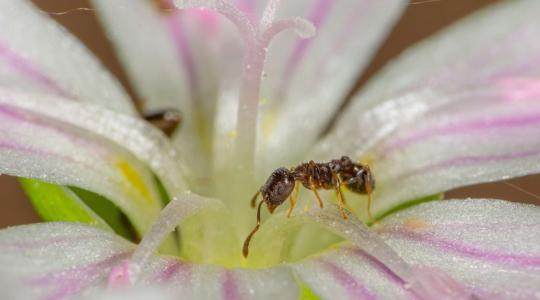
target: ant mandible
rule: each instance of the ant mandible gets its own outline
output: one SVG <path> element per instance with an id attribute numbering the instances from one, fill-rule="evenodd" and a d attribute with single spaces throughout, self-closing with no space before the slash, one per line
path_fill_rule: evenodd
<path id="1" fill-rule="evenodd" d="M 298 189 L 297 181 L 299 182 L 306 188 L 313 192 L 321 209 L 324 205 L 317 189 L 323 189 L 327 190 L 334 189 L 336 192 L 341 215 L 344 219 L 348 219 L 344 211 L 346 203 L 341 187 L 344 186 L 349 190 L 356 193 L 368 195 L 368 216 L 373 223 L 373 218 L 371 214 L 371 194 L 375 187 L 375 179 L 368 165 L 365 165 L 354 162 L 347 156 L 342 156 L 341 159 L 337 159 L 326 163 L 316 163 L 312 161 L 304 163 L 290 169 L 280 168 L 274 170 L 266 182 L 253 197 L 251 200 L 251 206 L 255 207 L 256 201 L 259 195 L 263 196 L 257 208 L 257 222 L 255 227 L 248 236 L 245 241 L 243 247 L 243 256 L 248 257 L 250 240 L 260 227 L 260 216 L 262 204 L 266 203 L 269 212 L 273 213 L 275 209 L 289 199 L 290 203 L 287 215 L 289 218 L 296 204 Z M 291 194 L 295 191 L 294 195 Z"/>

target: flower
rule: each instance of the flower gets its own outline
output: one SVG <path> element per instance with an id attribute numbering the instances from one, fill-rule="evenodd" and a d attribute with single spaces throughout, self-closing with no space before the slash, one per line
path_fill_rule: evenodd
<path id="1" fill-rule="evenodd" d="M 252 1 L 180 1 L 181 8 L 204 5 L 227 18 L 205 10 L 173 11 L 162 15 L 147 1 L 94 1 L 148 110 L 179 105 L 185 120 L 171 143 L 160 131 L 138 118 L 134 106 L 116 82 L 78 42 L 24 1 L 0 2 L 0 125 L 0 172 L 55 183 L 51 186 L 26 180 L 26 190 L 48 191 L 32 199 L 42 215 L 60 220 L 75 219 L 92 225 L 62 222 L 20 226 L 0 231 L 0 283 L 13 296 L 60 299 L 126 291 L 169 297 L 242 299 L 247 298 L 409 298 L 432 299 L 493 298 L 537 298 L 540 275 L 539 207 L 496 200 L 459 200 L 437 201 L 411 206 L 453 187 L 538 172 L 540 122 L 538 4 L 532 1 L 508 2 L 493 6 L 407 52 L 384 69 L 355 99 L 329 134 L 319 141 L 318 137 L 357 74 L 406 3 L 395 1 L 287 1 L 269 0 L 261 15 Z M 259 182 L 277 166 L 292 164 L 302 159 L 330 160 L 344 154 L 369 162 L 377 179 L 373 210 L 380 223 L 369 229 L 361 221 L 366 215 L 358 195 L 346 195 L 353 213 L 345 222 L 329 200 L 324 209 L 305 207 L 287 219 L 282 211 L 268 218 L 252 242 L 249 259 L 241 256 L 241 241 L 253 225 L 254 215 L 247 202 Z M 93 211 L 74 187 L 84 188 L 108 198 L 129 218 L 137 245 L 118 236 L 118 226 Z M 315 26 L 317 37 L 300 41 L 284 35 L 272 36 L 291 27 L 306 38 Z M 156 175 L 171 200 L 164 210 Z M 159 247 L 161 253 L 174 253 L 181 258 L 154 254 Z M 178 234 L 168 235 L 179 224 Z"/>

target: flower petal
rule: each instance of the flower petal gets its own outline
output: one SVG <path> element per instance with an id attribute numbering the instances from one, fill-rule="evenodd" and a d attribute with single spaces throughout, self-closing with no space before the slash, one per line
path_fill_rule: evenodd
<path id="1" fill-rule="evenodd" d="M 325 299 L 410 299 L 413 294 L 405 288 L 405 282 L 377 260 L 367 254 L 360 249 L 355 247 L 344 247 L 340 249 L 329 251 L 323 255 L 303 262 L 291 265 L 301 280 L 302 280 L 312 288 L 315 293 Z"/>
<path id="2" fill-rule="evenodd" d="M 336 208 L 332 206 L 324 209 L 312 209 L 306 214 L 314 221 L 354 243 L 354 247 L 338 245 L 338 250 L 331 251 L 304 262 L 291 264 L 291 266 L 307 284 L 311 286 L 315 292 L 326 298 L 353 299 L 374 299 L 379 298 L 390 299 L 399 298 L 434 299 L 469 299 L 470 294 L 450 276 L 436 269 L 424 267 L 420 261 L 417 266 L 411 266 L 406 262 L 375 233 L 369 229 L 360 221 L 353 217 L 344 221 Z"/>
<path id="3" fill-rule="evenodd" d="M 289 163 L 305 153 L 318 137 L 341 104 L 343 99 L 355 83 L 358 75 L 369 62 L 376 49 L 406 6 L 407 1 L 367 1 L 363 0 L 347 1 L 319 0 L 315 1 L 282 1 L 282 5 L 278 11 L 278 18 L 297 16 L 303 17 L 311 21 L 317 29 L 317 35 L 310 39 L 300 40 L 291 36 L 280 36 L 272 44 L 268 53 L 268 59 L 265 65 L 262 98 L 270 100 L 267 107 L 263 107 L 262 124 L 263 137 L 269 142 L 269 148 L 266 153 L 271 165 Z M 289 147 L 293 140 L 296 147 Z"/>
<path id="4" fill-rule="evenodd" d="M 45 223 L 43 224 L 29 225 L 14 227 L 0 231 L 0 263 L 2 267 L 1 273 L 18 282 L 27 292 L 32 293 L 34 299 L 65 299 L 70 298 L 87 290 L 97 289 L 103 280 L 107 270 L 126 257 L 133 251 L 133 245 L 125 241 L 108 231 L 100 230 L 94 227 L 75 223 Z"/>
<path id="5" fill-rule="evenodd" d="M 7 90 L 0 90 L 0 103 L 36 113 L 81 128 L 94 134 L 106 138 L 128 150 L 140 160 L 144 162 L 150 167 L 163 183 L 168 192 L 172 195 L 181 193 L 185 190 L 186 185 L 182 171 L 186 172 L 181 160 L 167 139 L 161 132 L 140 119 L 118 114 L 94 105 L 83 105 L 71 102 L 64 99 L 52 96 L 39 96 Z"/>
<path id="6" fill-rule="evenodd" d="M 540 51 L 540 22 L 533 12 L 538 10 L 538 2 L 504 2 L 458 24 L 437 37 L 425 42 L 408 52 L 384 70 L 355 101 L 329 136 L 321 143 L 313 156 L 326 159 L 338 157 L 346 153 L 371 164 L 377 181 L 377 188 L 374 195 L 374 210 L 380 215 L 405 201 L 445 191 L 455 187 L 540 172 L 540 166 L 536 163 L 540 157 L 540 142 L 532 137 L 540 133 L 540 71 L 540 60 L 535 59 Z M 527 47 L 511 42 L 512 38 L 526 41 Z M 463 54 L 462 45 L 467 45 L 471 49 Z M 498 25 L 493 24 L 493 20 L 505 20 Z"/>
<path id="7" fill-rule="evenodd" d="M 78 41 L 63 28 L 51 19 L 44 13 L 35 8 L 30 1 L 1 1 L 0 6 L 0 26 L 2 30 L 0 37 L 0 85 L 25 90 L 33 90 L 43 93 L 50 93 L 85 102 L 98 104 L 119 112 L 135 114 L 136 112 L 127 95 L 118 82 L 106 71 L 92 54 Z"/>
<path id="8" fill-rule="evenodd" d="M 0 231 L 0 263 L 3 267 L 0 273 L 8 275 L 22 284 L 25 290 L 34 294 L 36 299 L 63 299 L 87 295 L 102 294 L 105 288 L 105 279 L 112 268 L 129 257 L 134 249 L 133 245 L 108 232 L 84 225 L 72 223 L 49 223 L 15 227 Z M 290 271 L 283 267 L 262 270 L 228 269 L 216 266 L 191 264 L 174 258 L 163 258 L 155 256 L 151 258 L 150 265 L 136 284 L 135 289 L 144 288 L 149 292 L 158 287 L 165 295 L 193 299 L 295 299 L 298 294 L 298 288 Z"/>
<path id="9" fill-rule="evenodd" d="M 540 292 L 540 221 L 540 207 L 532 205 L 519 204 L 497 200 L 460 200 L 440 201 L 422 204 L 400 212 L 385 219 L 376 229 L 387 243 L 391 246 L 410 264 L 422 264 L 442 269 L 467 287 L 478 297 L 484 299 L 531 299 L 537 297 Z"/>
<path id="10" fill-rule="evenodd" d="M 220 67 L 216 67 L 219 36 L 223 30 L 212 29 L 210 33 L 203 15 L 207 14 L 210 19 L 220 20 L 213 12 L 189 11 L 178 11 L 172 8 L 164 8 L 159 12 L 157 5 L 152 5 L 151 1 L 141 0 L 134 1 L 124 0 L 117 1 L 95 0 L 94 5 L 125 66 L 145 111 L 154 111 L 162 109 L 179 109 L 182 114 L 182 124 L 174 138 L 175 145 L 188 153 L 190 160 L 186 162 L 191 166 L 191 171 L 202 178 L 207 167 L 212 146 L 214 119 L 219 82 Z M 126 34 L 136 28 L 138 34 Z M 167 7 L 165 0 L 153 2 L 163 2 L 162 6 Z M 142 28 L 139 24 L 146 24 Z"/>
<path id="11" fill-rule="evenodd" d="M 143 234 L 160 211 L 161 202 L 155 186 L 153 177 L 145 165 L 122 147 L 93 131 L 82 129 L 59 118 L 39 112 L 41 106 L 43 112 L 52 111 L 59 115 L 68 114 L 67 119 L 72 118 L 89 123 L 95 128 L 104 127 L 105 123 L 94 123 L 95 118 L 84 118 L 84 113 L 91 113 L 91 109 L 84 111 L 87 107 L 65 100 L 47 101 L 55 98 L 25 94 L 1 90 L 0 96 L 0 151 L 2 158 L 0 162 L 0 172 L 21 177 L 34 178 L 57 184 L 76 186 L 98 193 L 108 198 L 124 211 L 133 223 L 139 234 Z M 115 123 L 114 116 L 109 115 L 111 124 Z"/>

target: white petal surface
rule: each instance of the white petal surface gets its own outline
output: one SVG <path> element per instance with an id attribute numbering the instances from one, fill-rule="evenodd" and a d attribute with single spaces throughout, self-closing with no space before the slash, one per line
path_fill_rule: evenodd
<path id="1" fill-rule="evenodd" d="M 128 150 L 140 160 L 147 164 L 161 180 L 171 195 L 180 194 L 185 190 L 186 186 L 182 172 L 183 167 L 179 158 L 166 137 L 158 130 L 140 119 L 118 114 L 94 105 L 83 105 L 71 102 L 64 99 L 52 96 L 37 96 L 33 94 L 16 92 L 9 90 L 0 90 L 0 103 L 36 113 L 85 130 L 107 139 Z"/>
<path id="2" fill-rule="evenodd" d="M 192 158 L 188 162 L 193 174 L 204 177 L 212 148 L 214 116 L 220 83 L 220 75 L 227 73 L 217 64 L 221 64 L 220 55 L 231 57 L 226 53 L 230 43 L 234 44 L 236 52 L 241 45 L 237 36 L 223 37 L 232 28 L 218 14 L 210 11 L 192 10 L 181 11 L 173 8 L 165 0 L 152 2 L 144 0 L 130 1 L 125 0 L 117 1 L 95 0 L 94 5 L 127 70 L 145 111 L 175 108 L 182 112 L 182 124 L 174 138 L 175 144 L 186 156 Z M 239 68 L 241 60 L 239 53 L 235 53 L 237 68 Z M 138 34 L 127 34 L 136 28 Z M 227 41 L 225 45 L 221 44 L 222 39 Z"/>
<path id="3" fill-rule="evenodd" d="M 411 299 L 413 295 L 412 291 L 407 290 L 405 282 L 398 276 L 381 263 L 358 248 L 352 247 L 342 247 L 341 249 L 333 250 L 328 252 L 321 256 L 299 263 L 291 265 L 301 280 L 308 284 L 315 293 L 325 299 Z"/>
<path id="4" fill-rule="evenodd" d="M 26 290 L 34 294 L 36 299 L 66 299 L 75 296 L 95 295 L 103 292 L 106 286 L 106 279 L 112 267 L 129 257 L 135 246 L 110 233 L 91 227 L 73 223 L 49 223 L 16 227 L 0 231 L 0 262 L 5 272 L 22 283 Z M 298 289 L 291 273 L 284 267 L 262 270 L 226 269 L 214 266 L 190 264 L 173 258 L 163 258 L 153 257 L 149 268 L 137 283 L 135 290 L 146 287 L 147 292 L 157 288 L 162 291 L 156 295 L 174 295 L 175 299 L 179 297 L 193 299 L 297 299 Z M 112 300 L 122 294 L 120 290 L 111 294 Z"/>
<path id="5" fill-rule="evenodd" d="M 483 299 L 534 299 L 540 294 L 540 207 L 532 205 L 520 204 L 496 200 L 479 200 L 462 200 L 440 201 L 422 204 L 398 213 L 385 219 L 376 229 L 387 243 L 391 246 L 409 263 L 426 265 L 443 270 L 466 286 L 477 296 Z"/>
<path id="6" fill-rule="evenodd" d="M 119 112 L 134 114 L 135 110 L 129 98 L 120 85 L 101 65 L 97 60 L 85 47 L 63 28 L 33 6 L 30 1 L 23 0 L 19 1 L 0 1 L 0 27 L 2 31 L 0 35 L 0 86 L 6 86 L 26 90 L 33 90 L 45 93 L 60 95 L 79 101 L 98 104 Z"/>
<path id="7" fill-rule="evenodd" d="M 277 164 L 290 163 L 304 155 L 305 151 L 312 145 L 342 102 L 343 99 L 352 87 L 361 71 L 366 66 L 379 45 L 406 5 L 408 1 L 368 1 L 364 0 L 344 1 L 318 0 L 314 1 L 283 1 L 277 13 L 276 20 L 299 16 L 311 21 L 318 31 L 312 39 L 298 39 L 294 34 L 282 34 L 270 45 L 263 81 L 262 98 L 269 102 L 262 107 L 261 124 L 262 130 L 261 139 L 263 143 L 268 142 L 269 147 L 266 153 L 271 169 Z M 295 148 L 289 147 L 294 140 Z"/>
<path id="8" fill-rule="evenodd" d="M 377 181 L 374 210 L 380 214 L 407 200 L 445 191 L 455 187 L 540 172 L 540 140 L 531 137 L 540 135 L 540 60 L 536 59 L 540 50 L 540 22 L 535 13 L 540 7 L 537 1 L 516 1 L 500 4 L 466 20 L 412 49 L 392 63 L 368 85 L 367 90 L 359 95 L 330 135 L 320 145 L 312 156 L 327 159 L 347 154 L 371 164 Z M 524 42 L 526 46 L 513 42 L 513 38 Z M 468 49 L 464 54 L 462 45 L 467 45 Z"/>
<path id="9" fill-rule="evenodd" d="M 121 146 L 91 131 L 83 129 L 36 111 L 36 107 L 24 107 L 23 103 L 29 105 L 31 101 L 22 101 L 16 106 L 16 100 L 37 99 L 35 95 L 24 97 L 19 93 L 13 93 L 2 91 L 0 97 L 0 157 L 0 172 L 21 177 L 33 178 L 62 185 L 77 186 L 100 194 L 111 200 L 126 213 L 140 234 L 144 233 L 161 209 L 161 202 L 155 187 L 152 175 L 144 164 Z M 60 114 L 69 112 L 63 110 L 62 101 L 57 101 L 55 106 L 48 107 Z M 82 107 L 69 111 L 70 116 L 82 119 Z M 64 100 L 67 105 L 77 105 L 69 100 Z M 97 128 L 99 123 L 92 123 Z"/>

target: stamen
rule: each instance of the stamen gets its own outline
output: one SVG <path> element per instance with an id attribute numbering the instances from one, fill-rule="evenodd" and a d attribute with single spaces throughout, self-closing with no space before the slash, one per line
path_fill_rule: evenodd
<path id="1" fill-rule="evenodd" d="M 278 10 L 281 3 L 281 0 L 268 0 L 267 4 L 263 12 L 260 23 L 260 27 L 261 31 L 265 31 L 273 22 L 277 11 Z"/>
<path id="2" fill-rule="evenodd" d="M 127 279 L 131 283 L 136 282 L 139 273 L 144 270 L 150 257 L 154 254 L 161 243 L 185 218 L 190 216 L 211 205 L 216 206 L 222 205 L 218 201 L 214 201 L 186 192 L 182 197 L 173 199 L 162 211 L 158 218 L 146 234 L 129 261 L 124 261 L 121 265 L 114 267 L 109 276 L 110 285 L 118 282 L 123 285 Z"/>
<path id="3" fill-rule="evenodd" d="M 245 42 L 243 69 L 240 86 L 238 111 L 237 116 L 237 127 L 236 160 L 239 168 L 246 174 L 253 174 L 256 142 L 257 124 L 261 81 L 268 48 L 272 39 L 279 33 L 292 28 L 302 39 L 310 36 L 315 32 L 314 27 L 309 21 L 299 18 L 293 18 L 274 22 L 275 15 L 280 5 L 281 0 L 269 0 L 262 15 L 260 24 L 256 25 L 240 10 L 225 0 L 174 0 L 177 8 L 205 8 L 214 10 L 224 16 L 236 25 Z"/>

